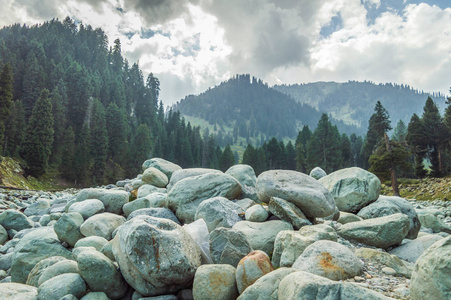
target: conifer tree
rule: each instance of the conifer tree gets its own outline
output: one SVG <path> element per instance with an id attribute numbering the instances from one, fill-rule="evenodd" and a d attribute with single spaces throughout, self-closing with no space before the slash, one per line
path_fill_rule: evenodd
<path id="1" fill-rule="evenodd" d="M 9 117 L 6 122 L 5 131 L 5 146 L 4 153 L 6 156 L 19 157 L 19 149 L 22 142 L 24 138 L 26 126 L 23 126 L 26 124 L 25 117 L 25 112 L 22 105 L 22 101 L 17 100 L 12 103 L 11 109 L 11 113 Z"/>
<path id="2" fill-rule="evenodd" d="M 407 128 L 407 127 L 403 121 L 401 120 L 399 120 L 394 130 L 392 138 L 394 141 L 401 142 L 406 142 Z"/>
<path id="3" fill-rule="evenodd" d="M 425 176 L 426 172 L 423 162 L 426 156 L 427 150 L 427 146 L 425 140 L 426 140 L 424 130 L 424 126 L 422 120 L 415 113 L 411 118 L 410 123 L 409 121 L 408 128 L 406 138 L 407 142 L 410 146 L 415 157 L 415 172 L 416 176 L 421 178 Z"/>
<path id="4" fill-rule="evenodd" d="M 6 150 L 8 137 L 5 138 L 5 134 L 6 126 L 5 122 L 9 119 L 11 112 L 12 101 L 13 95 L 13 77 L 11 67 L 8 63 L 2 69 L 0 75 L 0 156 L 3 152 L 3 150 Z"/>
<path id="5" fill-rule="evenodd" d="M 74 158 L 75 160 L 75 135 L 73 130 L 71 126 L 70 126 L 65 130 L 61 145 L 62 159 L 60 166 L 60 171 L 63 177 L 71 181 L 75 181 Z"/>
<path id="6" fill-rule="evenodd" d="M 432 176 L 440 176 L 442 168 L 442 162 L 441 155 L 443 142 L 444 138 L 443 133 L 444 133 L 442 119 L 438 109 L 432 98 L 428 97 L 424 106 L 423 111 L 422 120 L 424 127 L 425 140 L 428 148 L 430 149 L 428 155 L 430 159 L 432 171 Z"/>
<path id="7" fill-rule="evenodd" d="M 127 145 L 127 122 L 125 112 L 119 109 L 115 102 L 111 102 L 108 107 L 107 112 L 106 125 L 108 136 L 109 145 L 108 149 L 109 157 L 116 163 L 123 163 L 126 155 Z"/>
<path id="8" fill-rule="evenodd" d="M 132 166 L 136 169 L 134 170 L 139 170 L 140 167 L 145 160 L 149 159 L 152 150 L 151 148 L 152 144 L 150 130 L 146 124 L 140 124 L 136 132 L 133 145 Z"/>
<path id="9" fill-rule="evenodd" d="M 81 129 L 78 139 L 75 139 L 77 143 L 74 158 L 74 170 L 75 184 L 84 186 L 88 184 L 89 180 L 91 160 L 90 149 L 90 137 L 91 139 L 90 128 L 86 122 Z"/>
<path id="10" fill-rule="evenodd" d="M 93 183 L 99 184 L 103 183 L 107 156 L 108 154 L 108 134 L 106 128 L 106 121 L 105 110 L 103 106 L 100 101 L 96 99 L 93 103 L 90 123 L 91 143 L 91 156 L 93 160 L 93 164 L 92 175 Z"/>
<path id="11" fill-rule="evenodd" d="M 51 152 L 53 140 L 53 125 L 52 104 L 49 98 L 49 91 L 45 88 L 41 93 L 33 108 L 27 128 L 26 135 L 21 151 L 22 156 L 28 165 L 26 166 L 27 173 L 33 176 L 39 176 L 45 173 Z"/>
<path id="12" fill-rule="evenodd" d="M 224 172 L 228 170 L 230 167 L 234 165 L 235 160 L 234 155 L 229 144 L 227 144 L 225 148 L 220 157 L 219 162 L 219 169 Z"/>
<path id="13" fill-rule="evenodd" d="M 291 141 L 289 141 L 286 146 L 286 150 L 287 164 L 286 168 L 290 170 L 296 170 L 296 151 Z"/>

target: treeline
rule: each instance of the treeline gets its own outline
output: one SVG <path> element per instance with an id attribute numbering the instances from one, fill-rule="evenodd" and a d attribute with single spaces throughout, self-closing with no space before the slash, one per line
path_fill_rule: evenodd
<path id="1" fill-rule="evenodd" d="M 169 111 L 166 115 L 162 103 L 159 99 L 159 81 L 151 72 L 145 81 L 137 63 L 131 65 L 122 57 L 120 40 L 114 40 L 114 47 L 108 47 L 108 39 L 103 31 L 82 24 L 76 25 L 69 17 L 62 22 L 55 20 L 31 27 L 17 24 L 0 29 L 0 155 L 12 156 L 22 160 L 28 175 L 40 176 L 50 170 L 59 172 L 60 176 L 79 185 L 101 184 L 137 174 L 143 161 L 153 156 L 166 158 L 185 167 L 199 166 L 219 168 L 223 151 L 218 147 L 214 136 L 201 134 L 200 129 L 185 123 L 178 112 Z M 230 164 L 230 153 L 226 153 Z"/>
<path id="2" fill-rule="evenodd" d="M 312 132 L 308 126 L 304 126 L 298 134 L 294 145 L 290 140 L 286 143 L 273 138 L 266 142 L 260 147 L 254 147 L 249 143 L 243 155 L 243 163 L 251 165 L 258 174 L 269 169 L 286 169 L 295 170 L 306 173 L 315 167 L 320 167 L 328 173 L 342 168 L 353 166 L 359 166 L 363 167 L 364 163 L 361 154 L 361 150 L 363 143 L 362 137 L 358 137 L 353 133 L 349 138 L 345 133 L 341 134 L 336 126 L 331 123 L 327 114 L 322 114 L 315 130 Z"/>

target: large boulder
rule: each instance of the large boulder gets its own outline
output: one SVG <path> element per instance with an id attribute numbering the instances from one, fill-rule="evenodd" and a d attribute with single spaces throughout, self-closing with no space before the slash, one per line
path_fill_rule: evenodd
<path id="1" fill-rule="evenodd" d="M 202 201 L 218 196 L 224 197 L 228 199 L 233 199 L 238 198 L 241 194 L 241 186 L 237 180 L 229 175 L 218 173 L 207 173 L 207 174 L 186 178 L 176 183 L 168 193 L 168 202 L 169 208 L 176 212 L 178 219 L 184 223 L 190 223 L 194 221 L 196 212 L 199 205 Z"/>
<path id="2" fill-rule="evenodd" d="M 74 249 L 75 251 L 75 248 L 90 247 L 92 247 L 99 251 L 108 243 L 108 240 L 103 237 L 97 236 L 91 236 L 78 240 L 74 247 Z"/>
<path id="3" fill-rule="evenodd" d="M 100 213 L 102 214 L 97 214 L 89 218 L 81 225 L 80 230 L 83 235 L 87 237 L 90 236 L 99 236 L 104 238 L 108 240 L 112 240 L 112 234 L 116 228 L 125 223 L 126 219 L 123 217 L 115 214 L 109 213 Z"/>
<path id="4" fill-rule="evenodd" d="M 412 273 L 413 268 L 413 264 L 404 261 L 394 255 L 384 252 L 373 249 L 367 248 L 360 248 L 355 251 L 356 256 L 375 263 L 382 264 L 395 270 L 397 274 L 401 275 L 405 277 L 410 278 Z"/>
<path id="5" fill-rule="evenodd" d="M 44 227 L 31 232 L 24 236 L 16 246 L 14 251 L 14 255 L 12 259 L 11 273 L 12 281 L 20 283 L 26 283 L 29 273 L 37 263 L 46 258 L 54 256 L 62 256 L 69 259 L 72 258 L 72 253 L 62 246 L 52 227 Z"/>
<path id="6" fill-rule="evenodd" d="M 39 285 L 40 278 L 47 268 L 51 267 L 52 266 L 57 263 L 64 261 L 69 261 L 67 258 L 59 256 L 51 256 L 51 257 L 44 259 L 37 263 L 29 273 L 26 283 L 28 285 L 38 287 Z"/>
<path id="7" fill-rule="evenodd" d="M 84 221 L 83 217 L 80 213 L 76 212 L 70 213 L 64 213 L 58 220 L 54 225 L 54 230 L 57 235 L 59 240 L 66 243 L 72 247 L 76 244 L 76 242 L 84 237 L 80 231 L 80 227 Z"/>
<path id="8" fill-rule="evenodd" d="M 315 240 L 309 237 L 304 236 L 297 231 L 288 230 L 279 232 L 275 240 L 274 245 L 274 251 L 272 257 L 272 263 L 275 268 L 282 267 L 291 267 L 296 260 L 304 251 L 307 247 L 315 242 Z"/>
<path id="9" fill-rule="evenodd" d="M 389 251 L 389 253 L 395 255 L 401 259 L 405 260 L 412 263 L 415 263 L 419 257 L 423 254 L 423 252 L 431 246 L 436 242 L 444 238 L 438 234 L 426 234 L 426 235 L 419 237 L 414 240 L 408 240 L 399 246 Z"/>
<path id="10" fill-rule="evenodd" d="M 319 182 L 327 188 L 335 199 L 336 204 L 340 211 L 351 212 L 356 212 L 368 204 L 378 199 L 381 188 L 381 183 L 377 176 L 367 171 L 357 167 L 353 167 L 351 168 L 341 169 L 319 179 Z"/>
<path id="11" fill-rule="evenodd" d="M 272 170 L 261 173 L 258 177 L 256 186 L 258 198 L 265 203 L 269 203 L 271 197 L 277 197 L 295 204 L 308 218 L 321 217 L 326 217 L 334 213 L 335 209 L 335 202 L 329 191 L 315 179 L 305 174 L 299 172 L 288 170 Z"/>
<path id="12" fill-rule="evenodd" d="M 6 230 L 3 226 L 0 225 L 0 245 L 3 245 L 7 240 L 8 242 L 8 234 Z"/>
<path id="13" fill-rule="evenodd" d="M 38 281 L 38 287 L 46 281 L 52 278 L 62 274 L 71 273 L 79 273 L 78 265 L 76 261 L 70 260 L 62 260 L 44 269 L 41 274 Z"/>
<path id="14" fill-rule="evenodd" d="M 418 214 L 418 215 L 420 222 L 423 227 L 431 229 L 433 233 L 437 233 L 444 232 L 450 234 L 451 234 L 451 226 L 450 226 L 433 214 L 428 212 L 422 212 Z"/>
<path id="15" fill-rule="evenodd" d="M 65 273 L 67 274 L 62 274 L 48 280 L 41 285 L 38 289 L 38 294 L 39 300 L 60 300 L 64 296 L 70 294 L 77 298 L 81 298 L 84 294 L 85 295 L 87 290 L 85 282 L 79 274 L 73 273 Z"/>
<path id="16" fill-rule="evenodd" d="M 349 240 L 353 240 L 364 244 L 386 249 L 386 248 L 400 244 L 407 234 L 410 227 L 410 221 L 406 214 L 398 213 L 392 215 L 345 224 L 338 228 L 337 233 L 342 237 Z"/>
<path id="17" fill-rule="evenodd" d="M 14 209 L 10 209 L 4 211 L 0 213 L 0 225 L 6 229 L 6 230 L 10 230 L 12 229 L 18 231 L 25 229 L 32 228 L 34 227 L 34 223 L 25 215 L 19 211 L 13 210 Z"/>
<path id="18" fill-rule="evenodd" d="M 451 236 L 438 241 L 425 251 L 416 262 L 412 276 L 410 287 L 410 296 L 412 300 L 426 299 L 430 300 L 451 299 Z"/>
<path id="19" fill-rule="evenodd" d="M 325 240 L 320 240 L 307 247 L 304 251 L 297 259 L 293 265 L 293 268 L 308 272 L 325 277 L 332 280 L 345 280 L 361 274 L 363 270 L 363 265 L 360 261 L 350 249 L 336 242 Z"/>
<path id="20" fill-rule="evenodd" d="M 245 235 L 251 247 L 255 250 L 261 250 L 268 254 L 272 255 L 274 247 L 274 242 L 279 232 L 285 230 L 293 230 L 293 227 L 289 223 L 279 220 L 272 220 L 274 221 L 261 222 L 257 222 L 241 221 L 236 223 L 232 228 L 241 232 Z"/>
<path id="21" fill-rule="evenodd" d="M 196 270 L 201 265 L 201 256 L 200 249 L 188 233 L 179 225 L 169 220 L 140 215 L 129 220 L 119 228 L 113 242 L 113 253 L 125 279 L 136 291 L 145 296 L 152 296 L 173 293 L 190 286 Z"/>
<path id="22" fill-rule="evenodd" d="M 243 193 L 243 197 L 250 198 L 254 200 L 258 200 L 256 193 L 256 176 L 254 170 L 251 166 L 242 164 L 238 164 L 231 167 L 224 173 L 230 175 L 239 181 L 242 187 Z"/>
<path id="23" fill-rule="evenodd" d="M 209 243 L 212 259 L 215 264 L 228 264 L 236 267 L 241 259 L 253 251 L 245 235 L 241 232 L 237 230 L 231 228 L 227 228 L 221 227 L 222 228 L 217 228 L 210 233 L 210 239 Z"/>
<path id="24" fill-rule="evenodd" d="M 168 191 L 164 188 L 159 188 L 149 184 L 144 184 L 138 188 L 137 193 L 136 195 L 137 199 L 143 198 L 145 197 L 146 198 L 150 195 L 156 193 L 162 193 L 166 194 L 167 192 Z"/>
<path id="25" fill-rule="evenodd" d="M 199 300 L 221 299 L 222 300 L 235 300 L 238 295 L 237 285 L 235 277 L 235 268 L 227 264 L 210 264 L 206 265 L 203 265 L 198 268 L 195 274 L 193 285 L 193 295 L 194 299 Z"/>
<path id="26" fill-rule="evenodd" d="M 290 274 L 299 270 L 291 268 L 279 268 L 261 277 L 251 285 L 245 289 L 241 295 L 236 299 L 241 300 L 278 300 L 278 291 L 279 285 L 281 280 Z"/>
<path id="27" fill-rule="evenodd" d="M 68 210 L 69 213 L 73 212 L 77 212 L 81 214 L 85 220 L 92 216 L 96 214 L 102 213 L 105 211 L 105 207 L 102 201 L 101 201 L 97 199 L 88 199 L 83 201 L 75 203 L 70 206 Z"/>
<path id="28" fill-rule="evenodd" d="M 89 286 L 90 291 L 95 292 L 103 292 L 111 299 L 119 299 L 127 293 L 128 286 L 121 274 L 116 268 L 112 261 L 100 252 L 93 250 L 84 250 L 77 256 L 77 260 L 80 274 Z"/>
<path id="29" fill-rule="evenodd" d="M 288 275 L 280 282 L 278 292 L 278 300 L 294 300 L 317 299 L 337 299 L 382 300 L 392 299 L 374 291 L 367 289 L 356 284 L 345 282 L 337 282 L 308 272 L 298 271 Z"/>
<path id="30" fill-rule="evenodd" d="M 161 218 L 167 219 L 173 221 L 178 224 L 180 225 L 180 222 L 174 214 L 169 209 L 160 207 L 158 208 L 145 208 L 134 211 L 128 216 L 127 221 L 135 217 L 140 215 L 144 215 Z"/>
<path id="31" fill-rule="evenodd" d="M 38 300 L 38 289 L 35 287 L 23 284 L 11 282 L 6 283 L 0 283 L 0 293 L 2 300 Z"/>
<path id="32" fill-rule="evenodd" d="M 202 218 L 207 225 L 209 233 L 218 227 L 223 227 L 230 228 L 237 222 L 242 221 L 238 214 L 242 211 L 241 207 L 226 198 L 222 197 L 213 197 L 215 198 L 208 199 L 200 203 L 197 209 L 195 216 L 195 220 Z"/>
<path id="33" fill-rule="evenodd" d="M 256 280 L 274 270 L 274 269 L 267 254 L 264 252 L 259 250 L 255 250 L 242 259 L 239 263 L 236 270 L 236 277 L 237 287 L 240 294 L 248 287 L 252 285 Z"/>
<path id="34" fill-rule="evenodd" d="M 29 206 L 25 209 L 24 214 L 27 216 L 37 215 L 41 216 L 47 213 L 48 213 L 50 207 L 50 203 L 49 199 L 38 199 L 37 201 Z"/>
<path id="35" fill-rule="evenodd" d="M 73 203 L 74 203 L 83 201 L 87 199 L 97 199 L 103 202 L 105 208 L 105 212 L 108 212 L 116 214 L 122 214 L 122 206 L 129 202 L 129 195 L 126 191 L 116 190 L 111 190 L 96 188 L 88 188 L 80 191 L 77 195 L 75 200 L 69 202 L 66 206 L 66 213 Z"/>
<path id="36" fill-rule="evenodd" d="M 304 226 L 312 224 L 298 207 L 292 203 L 283 199 L 276 197 L 271 197 L 268 207 L 269 211 L 274 215 L 278 217 L 282 220 L 292 224 L 294 229 L 297 230 Z"/>
<path id="37" fill-rule="evenodd" d="M 153 158 L 148 160 L 147 160 L 143 163 L 142 168 L 143 172 L 144 171 L 150 167 L 153 167 L 157 169 L 166 175 L 168 179 L 171 179 L 172 174 L 176 171 L 181 169 L 181 167 L 169 161 L 165 160 L 161 158 Z"/>
<path id="38" fill-rule="evenodd" d="M 319 167 L 315 167 L 310 171 L 309 176 L 313 177 L 313 178 L 318 180 L 323 177 L 327 176 L 327 174 L 323 169 Z"/>
<path id="39" fill-rule="evenodd" d="M 161 188 L 165 188 L 167 185 L 169 181 L 168 182 L 168 177 L 162 172 L 156 168 L 154 167 L 148 167 L 144 172 L 141 179 L 144 183 L 153 185 L 154 186 Z"/>
<path id="40" fill-rule="evenodd" d="M 408 216 L 410 221 L 410 226 L 409 231 L 406 238 L 411 239 L 415 239 L 417 236 L 420 229 L 421 225 L 416 212 L 412 205 L 408 201 L 403 198 L 394 196 L 385 196 L 381 195 L 376 201 L 363 208 L 359 211 L 357 215 L 364 219 L 368 219 L 386 216 L 398 213 L 402 213 Z"/>
<path id="41" fill-rule="evenodd" d="M 169 190 L 178 182 L 184 179 L 189 177 L 193 177 L 205 174 L 212 173 L 217 173 L 222 174 L 223 172 L 219 170 L 206 168 L 188 168 L 186 169 L 180 169 L 174 172 L 171 177 L 168 185 L 167 186 L 168 190 Z"/>

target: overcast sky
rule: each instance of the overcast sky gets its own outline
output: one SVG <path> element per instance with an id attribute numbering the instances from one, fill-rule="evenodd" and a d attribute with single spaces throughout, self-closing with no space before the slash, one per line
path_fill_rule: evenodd
<path id="1" fill-rule="evenodd" d="M 451 84 L 451 0 L 445 0 L 101 0 L 62 1 L 58 0 L 0 0 L 0 26 L 16 23 L 24 23 L 31 25 L 55 18 L 63 19 L 67 16 L 94 27 L 101 27 L 109 37 L 110 44 L 118 37 L 121 41 L 123 54 L 131 64 L 139 60 L 139 65 L 146 75 L 152 71 L 161 81 L 161 99 L 168 105 L 190 94 L 198 94 L 236 74 L 247 73 L 260 78 L 272 85 L 327 81 L 369 80 L 378 83 L 392 82 L 409 85 L 417 89 L 449 95 Z"/>

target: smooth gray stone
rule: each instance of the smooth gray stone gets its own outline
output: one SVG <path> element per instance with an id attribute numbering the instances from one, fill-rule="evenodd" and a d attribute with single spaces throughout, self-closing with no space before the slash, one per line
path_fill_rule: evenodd
<path id="1" fill-rule="evenodd" d="M 169 181 L 167 176 L 162 172 L 156 168 L 154 167 L 149 167 L 144 171 L 141 179 L 144 183 L 153 185 L 160 188 L 165 188 L 167 185 Z"/>
<path id="2" fill-rule="evenodd" d="M 257 204 L 248 208 L 245 212 L 245 218 L 247 221 L 254 222 L 263 222 L 267 220 L 269 216 L 268 211 L 261 205 Z"/>
<path id="3" fill-rule="evenodd" d="M 310 176 L 315 179 L 318 180 L 323 177 L 327 176 L 327 174 L 323 169 L 319 167 L 315 167 L 310 171 L 309 176 Z"/>
<path id="4" fill-rule="evenodd" d="M 181 169 L 181 167 L 169 161 L 165 160 L 161 158 L 154 158 L 147 160 L 143 163 L 142 168 L 143 172 L 144 171 L 150 167 L 153 167 L 159 170 L 165 174 L 168 178 L 169 179 L 171 179 L 172 174 L 176 171 Z"/>
<path id="5" fill-rule="evenodd" d="M 415 263 L 419 257 L 423 254 L 423 252 L 439 240 L 441 240 L 443 237 L 437 234 L 426 234 L 428 235 L 418 237 L 414 240 L 406 240 L 406 242 L 395 248 L 389 251 L 389 253 L 395 255 L 401 259 L 405 260 L 412 263 Z"/>
<path id="6" fill-rule="evenodd" d="M 225 228 L 217 228 L 210 233 L 210 251 L 212 259 L 215 264 L 228 264 L 236 267 L 241 259 L 253 251 L 245 235 L 241 232 L 237 230 L 230 228 Z"/>
<path id="7" fill-rule="evenodd" d="M 19 211 L 9 209 L 0 213 L 0 225 L 5 229 L 8 231 L 12 229 L 19 231 L 24 229 L 33 228 L 34 226 L 34 222 L 33 222 L 25 215 Z"/>
<path id="8" fill-rule="evenodd" d="M 0 283 L 0 294 L 2 300 L 38 300 L 38 289 L 35 287 L 23 284 L 10 282 L 8 283 Z"/>
<path id="9" fill-rule="evenodd" d="M 218 173 L 222 174 L 223 172 L 219 170 L 206 168 L 187 168 L 185 169 L 180 169 L 175 171 L 172 175 L 170 179 L 169 183 L 167 187 L 170 190 L 177 182 L 189 177 L 193 177 L 209 173 Z"/>
<path id="10" fill-rule="evenodd" d="M 59 240 L 68 244 L 72 247 L 76 244 L 76 242 L 84 237 L 80 231 L 80 227 L 84 221 L 83 217 L 80 213 L 76 212 L 70 213 L 64 213 L 60 219 L 54 224 L 54 229 L 57 235 Z"/>
<path id="11" fill-rule="evenodd" d="M 45 270 L 55 264 L 62 261 L 70 261 L 66 258 L 61 256 L 54 256 L 47 258 L 37 263 L 30 272 L 27 279 L 26 284 L 29 285 L 37 287 L 39 286 L 39 280 Z"/>
<path id="12" fill-rule="evenodd" d="M 197 300 L 207 300 L 214 299 L 235 300 L 238 296 L 237 285 L 235 275 L 236 269 L 230 265 L 226 264 L 207 264 L 199 267 L 195 274 L 193 284 L 193 297 Z"/>
<path id="13" fill-rule="evenodd" d="M 112 235 L 115 229 L 125 223 L 126 219 L 123 217 L 115 214 L 109 213 L 103 213 L 94 215 L 86 220 L 80 227 L 80 232 L 85 236 L 99 236 L 104 238 L 108 240 L 112 240 Z"/>
<path id="14" fill-rule="evenodd" d="M 38 281 L 38 287 L 46 281 L 52 278 L 62 274 L 71 273 L 79 273 L 77 262 L 76 262 L 72 260 L 63 260 L 61 261 L 56 263 L 44 269 Z"/>
<path id="15" fill-rule="evenodd" d="M 282 220 L 287 222 L 291 224 L 295 230 L 298 230 L 304 226 L 313 224 L 307 219 L 302 210 L 292 203 L 283 199 L 276 197 L 271 197 L 268 207 L 269 211 L 274 215 L 278 217 Z"/>
<path id="16" fill-rule="evenodd" d="M 102 213 L 105 211 L 105 207 L 102 201 L 101 201 L 97 199 L 86 199 L 86 200 L 79 202 L 73 204 L 69 207 L 68 212 L 76 212 L 80 213 L 83 217 L 84 221 L 85 220 L 92 216 L 96 214 Z"/>
<path id="17" fill-rule="evenodd" d="M 82 239 L 81 239 L 75 244 L 74 248 L 83 247 L 93 247 L 98 251 L 100 251 L 104 245 L 108 243 L 108 239 L 107 241 L 105 238 L 98 236 L 89 236 L 91 237 L 86 237 Z"/>
<path id="18" fill-rule="evenodd" d="M 161 218 L 167 219 L 173 221 L 178 224 L 180 225 L 180 221 L 177 218 L 169 209 L 165 208 L 142 208 L 144 209 L 139 209 L 133 212 L 128 216 L 127 221 L 130 220 L 135 217 L 140 215 L 144 215 Z"/>
<path id="19" fill-rule="evenodd" d="M 129 202 L 129 195 L 126 191 L 116 190 L 111 190 L 95 188 L 87 188 L 89 189 L 84 189 L 79 192 L 74 200 L 70 201 L 66 206 L 66 212 L 73 203 L 80 202 L 89 199 L 97 199 L 101 201 L 104 205 L 106 212 L 117 214 L 122 214 L 122 206 Z"/>
<path id="20" fill-rule="evenodd" d="M 210 232 L 219 227 L 225 227 L 230 228 L 237 222 L 242 221 L 238 214 L 242 211 L 241 207 L 234 203 L 228 199 L 223 197 L 214 197 L 201 202 L 197 208 L 196 213 L 194 219 L 197 220 L 202 218 L 205 222 L 209 231 Z"/>
<path id="21" fill-rule="evenodd" d="M 69 294 L 73 295 L 78 298 L 80 298 L 86 294 L 86 285 L 84 281 L 80 275 L 75 273 L 65 273 L 52 278 L 43 283 L 38 289 L 38 300 L 59 300 L 64 296 Z"/>

